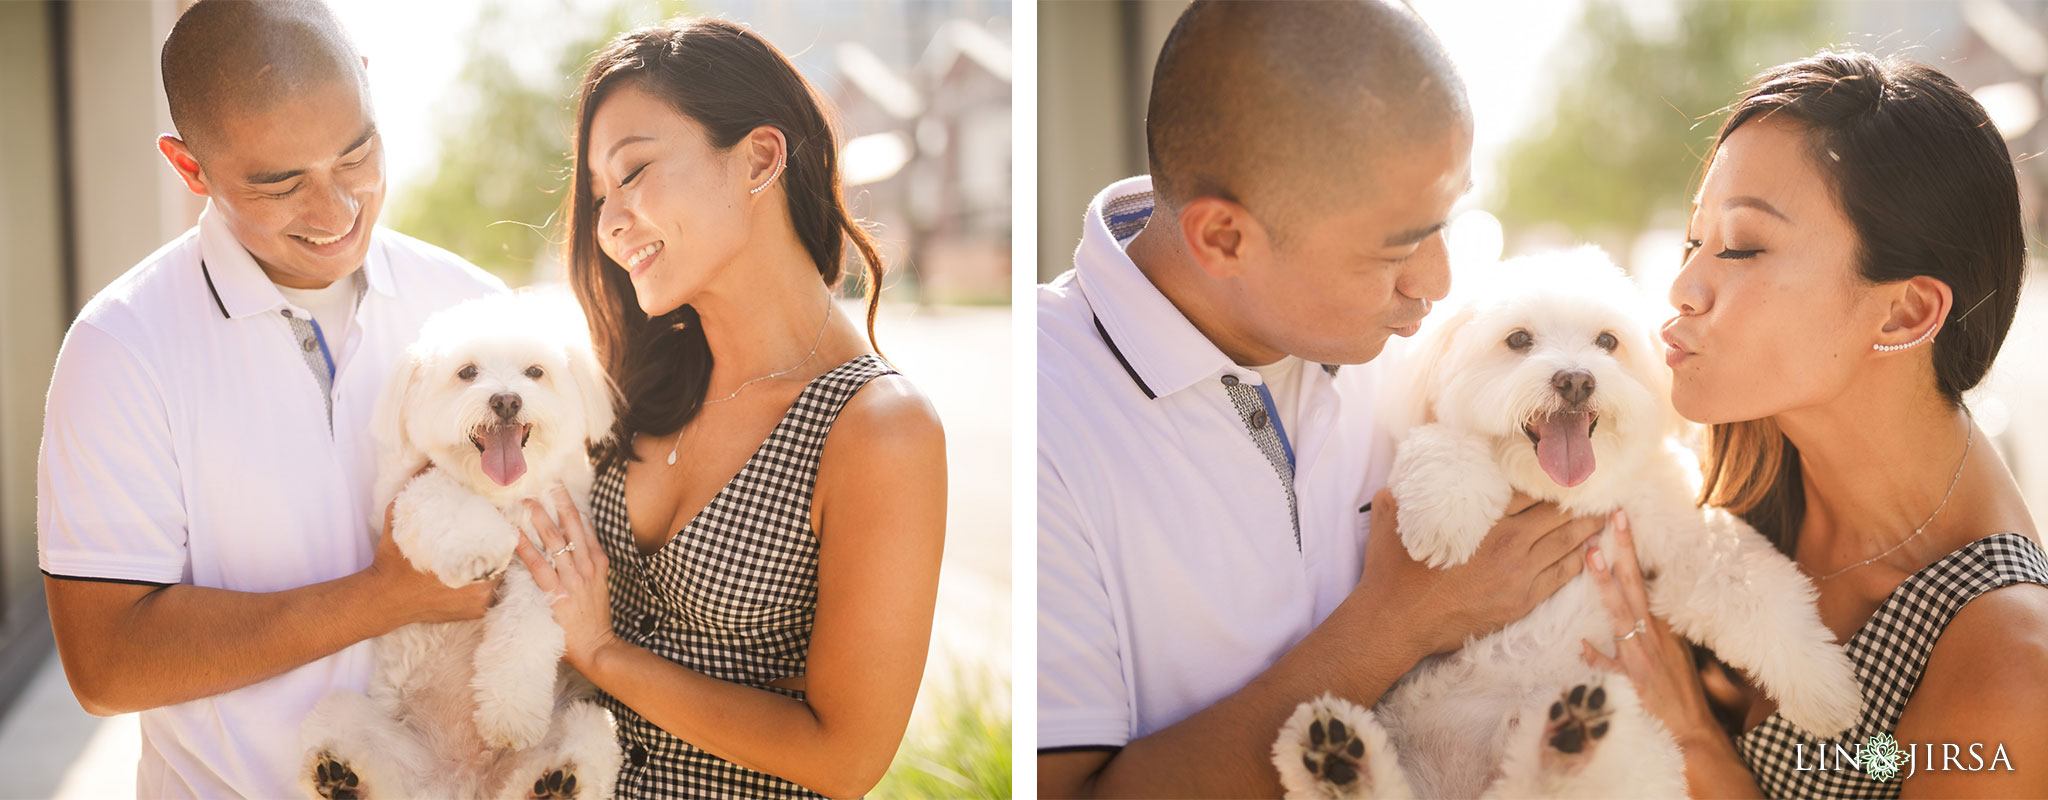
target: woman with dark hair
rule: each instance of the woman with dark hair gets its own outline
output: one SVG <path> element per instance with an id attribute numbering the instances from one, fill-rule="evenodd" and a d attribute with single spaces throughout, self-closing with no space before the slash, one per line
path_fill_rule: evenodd
<path id="1" fill-rule="evenodd" d="M 922 396 L 878 356 L 872 340 L 880 265 L 872 239 L 846 211 L 837 165 L 837 142 L 815 90 L 773 46 L 741 26 L 717 20 L 683 19 L 619 35 L 595 55 L 581 84 L 566 243 L 569 280 L 588 318 L 596 349 L 622 396 L 614 446 L 602 453 L 588 527 L 570 510 L 560 530 L 537 519 L 546 554 L 520 546 L 566 633 L 566 660 L 599 688 L 616 717 L 626 762 L 618 784 L 621 796 L 857 796 L 872 788 L 889 766 L 906 727 L 929 647 L 945 519 L 945 453 L 940 423 Z M 833 302 L 850 240 L 866 269 L 865 331 Z"/>
<path id="2" fill-rule="evenodd" d="M 1813 579 L 1823 620 L 1846 646 L 1864 690 L 1861 719 L 1832 740 L 1803 731 L 1776 714 L 1772 702 L 1713 668 L 1703 682 L 1690 651 L 1647 607 L 1631 543 L 1587 557 L 1610 609 L 1624 624 L 1615 660 L 1588 650 L 1588 661 L 1626 673 L 1685 751 L 1689 785 L 1696 796 L 1891 797 L 1900 794 L 1969 796 L 2048 795 L 2048 561 L 2015 482 L 1961 401 L 1988 371 L 2015 313 L 2026 261 L 2015 169 L 1999 132 L 1967 92 L 1933 68 L 1854 52 L 1826 52 L 1764 72 L 1723 125 L 1694 209 L 1685 264 L 1669 294 L 1680 314 L 1664 327 L 1675 405 L 1686 418 L 1711 425 L 1701 502 L 1738 515 L 1769 537 Z"/>

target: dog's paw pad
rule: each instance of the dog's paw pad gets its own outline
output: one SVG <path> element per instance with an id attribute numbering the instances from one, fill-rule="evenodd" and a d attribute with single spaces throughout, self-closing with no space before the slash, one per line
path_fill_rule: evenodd
<path id="1" fill-rule="evenodd" d="M 329 753 L 323 753 L 316 763 L 314 773 L 314 788 L 318 795 L 329 800 L 358 800 L 363 796 L 360 777 L 345 763 Z"/>
<path id="2" fill-rule="evenodd" d="M 1302 756 L 1304 768 L 1318 780 L 1339 787 L 1348 787 L 1367 778 L 1364 762 L 1366 744 L 1357 731 L 1325 710 L 1319 708 L 1308 729 L 1308 741 Z"/>
<path id="3" fill-rule="evenodd" d="M 1546 724 L 1542 734 L 1544 761 L 1566 771 L 1574 771 L 1589 758 L 1600 741 L 1610 733 L 1613 709 L 1603 685 L 1578 684 L 1565 691 L 1549 706 Z"/>
<path id="4" fill-rule="evenodd" d="M 573 798 L 577 796 L 578 782 L 572 766 L 565 766 L 547 772 L 535 781 L 532 787 L 531 798 L 544 799 Z"/>

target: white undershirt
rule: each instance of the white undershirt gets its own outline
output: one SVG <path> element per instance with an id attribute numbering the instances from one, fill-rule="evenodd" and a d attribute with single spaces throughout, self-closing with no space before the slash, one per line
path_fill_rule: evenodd
<path id="1" fill-rule="evenodd" d="M 337 364 L 344 359 L 341 349 L 348 340 L 348 331 L 353 320 L 358 298 L 359 281 L 352 275 L 320 289 L 299 289 L 276 284 L 278 290 L 289 303 L 308 312 L 321 328 L 321 332 Z"/>
<path id="2" fill-rule="evenodd" d="M 1295 356 L 1289 356 L 1272 364 L 1252 368 L 1262 376 L 1262 380 L 1272 398 L 1282 426 L 1291 440 L 1297 428 L 1298 408 L 1303 360 Z"/>

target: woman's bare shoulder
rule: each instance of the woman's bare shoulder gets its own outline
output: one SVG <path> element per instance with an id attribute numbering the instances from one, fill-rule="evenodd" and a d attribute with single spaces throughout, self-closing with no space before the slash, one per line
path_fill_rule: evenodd
<path id="1" fill-rule="evenodd" d="M 2048 683 L 2041 679 L 2048 671 L 2048 585 L 2017 583 L 1982 594 L 1968 602 L 1942 630 L 1919 683 L 1899 721 L 1897 738 L 1904 743 L 1954 743 L 1967 753 L 1973 743 L 1986 761 L 2003 752 L 2008 766 L 2026 761 L 2038 764 L 2048 753 L 2048 731 L 2039 723 L 2048 713 Z M 1956 773 L 1929 772 L 1919 776 L 1915 791 L 1977 793 L 2048 788 L 2041 775 L 1967 770 Z"/>
<path id="2" fill-rule="evenodd" d="M 945 438 L 942 424 L 931 402 L 908 378 L 892 373 L 872 379 L 846 402 L 831 425 L 821 456 L 819 480 L 821 491 L 844 481 L 859 484 L 872 477 L 891 476 L 902 478 L 927 477 L 927 471 L 943 475 L 945 460 Z"/>
<path id="3" fill-rule="evenodd" d="M 899 374 L 888 374 L 872 379 L 848 400 L 833 423 L 832 438 L 869 445 L 887 445 L 892 442 L 897 446 L 927 444 L 934 438 L 943 443 L 943 429 L 936 411 L 926 396 L 910 380 Z"/>

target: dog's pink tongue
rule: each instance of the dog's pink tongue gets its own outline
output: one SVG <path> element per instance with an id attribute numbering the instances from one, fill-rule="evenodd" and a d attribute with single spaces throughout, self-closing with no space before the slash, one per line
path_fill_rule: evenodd
<path id="1" fill-rule="evenodd" d="M 488 427 L 480 438 L 483 444 L 481 456 L 483 470 L 488 477 L 501 486 L 508 486 L 522 476 L 526 469 L 523 453 L 523 426 L 514 424 L 500 424 Z"/>
<path id="2" fill-rule="evenodd" d="M 1557 483 L 1566 487 L 1573 487 L 1585 481 L 1594 471 L 1595 462 L 1590 443 L 1590 413 L 1560 413 L 1551 415 L 1539 422 L 1536 432 L 1538 436 L 1537 453 L 1540 466 Z"/>

